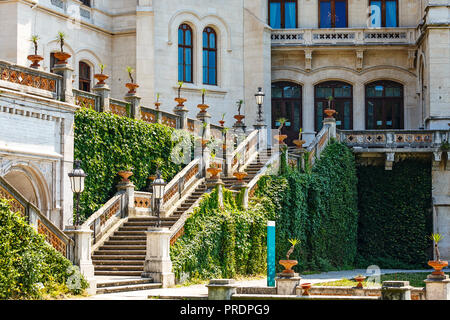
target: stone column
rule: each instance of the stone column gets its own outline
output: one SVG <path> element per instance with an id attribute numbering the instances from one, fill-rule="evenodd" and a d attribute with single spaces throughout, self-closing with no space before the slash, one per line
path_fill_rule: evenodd
<path id="1" fill-rule="evenodd" d="M 303 106 L 303 121 L 302 126 L 303 130 L 302 134 L 303 138 L 306 142 L 306 145 L 309 145 L 314 139 L 316 134 L 314 124 L 315 124 L 314 103 L 314 87 L 312 83 L 307 83 L 304 85 Z"/>
<path id="2" fill-rule="evenodd" d="M 234 279 L 212 279 L 208 285 L 206 286 L 208 289 L 208 300 L 231 300 L 232 294 L 233 296 L 236 292 L 236 288 L 235 281 Z"/>
<path id="3" fill-rule="evenodd" d="M 300 285 L 301 277 L 297 274 L 299 273 L 295 273 L 293 277 L 284 277 L 280 275 L 282 274 L 278 274 L 278 277 L 274 280 L 276 280 L 276 285 L 277 295 L 296 295 L 296 288 Z"/>
<path id="4" fill-rule="evenodd" d="M 209 140 L 211 135 L 210 132 L 210 121 L 211 115 L 205 110 L 201 111 L 197 114 L 197 118 L 201 123 L 202 128 L 199 130 L 201 130 L 201 134 L 202 140 Z M 200 171 L 205 178 L 206 175 L 206 168 L 208 168 L 210 160 L 210 151 L 208 147 L 205 147 L 201 146 L 202 150 L 201 155 L 202 159 L 200 167 Z"/>
<path id="5" fill-rule="evenodd" d="M 100 104 L 101 102 L 100 110 L 103 112 L 109 112 L 110 110 L 110 95 L 111 91 L 108 85 L 104 84 L 105 85 L 99 85 L 97 84 L 92 88 L 93 92 L 101 97 Z"/>
<path id="6" fill-rule="evenodd" d="M 382 300 L 411 300 L 411 290 L 413 288 L 409 285 L 409 281 L 383 281 L 381 290 L 382 296 Z"/>
<path id="7" fill-rule="evenodd" d="M 73 93 L 73 85 L 72 83 L 73 79 L 73 75 L 74 69 L 72 69 L 70 65 L 66 64 L 58 64 L 53 67 L 53 72 L 63 77 L 62 82 L 62 86 L 60 91 L 61 93 L 61 100 L 68 103 L 73 104 L 75 104 L 75 99 Z"/>
<path id="8" fill-rule="evenodd" d="M 323 125 L 330 125 L 330 138 L 335 138 L 337 137 L 336 128 L 336 119 L 334 118 L 325 118 L 323 121 Z"/>
<path id="9" fill-rule="evenodd" d="M 241 187 L 241 192 L 240 190 L 242 197 L 242 202 L 241 204 L 243 209 L 247 209 L 248 208 L 249 196 L 249 189 L 247 184 L 243 184 Z"/>
<path id="10" fill-rule="evenodd" d="M 134 92 L 134 94 L 127 93 L 123 100 L 127 101 L 131 106 L 130 110 L 131 112 L 131 117 L 135 119 L 141 119 L 140 107 L 140 103 L 141 97 L 137 96 Z"/>
<path id="11" fill-rule="evenodd" d="M 177 121 L 177 129 L 188 129 L 187 114 L 189 110 L 184 106 L 186 99 L 177 98 L 174 100 L 178 100 L 178 105 L 174 108 L 173 112 L 179 117 Z"/>
<path id="12" fill-rule="evenodd" d="M 426 300 L 450 300 L 450 279 L 448 275 L 434 275 L 430 274 L 425 281 L 426 287 Z"/>
<path id="13" fill-rule="evenodd" d="M 175 285 L 175 276 L 172 270 L 172 263 L 170 257 L 170 239 L 171 233 L 168 228 L 156 228 L 150 227 L 146 233 L 147 237 L 147 249 L 144 267 L 144 271 L 142 274 L 142 278 L 152 278 L 156 283 L 161 283 L 163 288 L 171 287 Z"/>
<path id="14" fill-rule="evenodd" d="M 117 187 L 118 190 L 124 190 L 127 196 L 128 206 L 128 216 L 135 216 L 136 213 L 135 208 L 134 193 L 135 189 L 135 185 L 130 181 L 123 181 L 118 184 Z"/>
<path id="15" fill-rule="evenodd" d="M 257 123 L 254 127 L 257 131 L 258 129 L 258 151 L 262 150 L 266 150 L 268 145 L 267 142 L 267 125 L 264 123 Z"/>

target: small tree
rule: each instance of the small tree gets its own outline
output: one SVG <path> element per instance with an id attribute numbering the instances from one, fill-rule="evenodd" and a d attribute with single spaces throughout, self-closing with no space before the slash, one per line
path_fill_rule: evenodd
<path id="1" fill-rule="evenodd" d="M 64 48 L 66 36 L 67 35 L 63 32 L 59 31 L 56 39 L 59 43 L 60 44 L 60 48 L 61 52 L 64 52 Z"/>
<path id="2" fill-rule="evenodd" d="M 291 245 L 291 247 L 288 251 L 286 256 L 287 260 L 290 260 L 290 256 L 294 251 L 296 245 L 300 243 L 300 240 L 296 239 L 290 239 L 288 240 Z"/>
<path id="3" fill-rule="evenodd" d="M 132 67 L 128 66 L 127 65 L 126 70 L 130 79 L 131 83 L 134 83 L 134 80 L 132 74 L 134 73 L 134 69 Z"/>
<path id="4" fill-rule="evenodd" d="M 443 238 L 443 236 L 441 234 L 437 233 L 433 233 L 430 237 L 430 239 L 434 241 L 434 247 L 437 261 L 441 261 L 440 258 L 440 253 L 438 248 L 438 244 Z"/>
<path id="5" fill-rule="evenodd" d="M 37 35 L 32 35 L 32 38 L 31 36 L 30 41 L 33 43 L 34 47 L 34 54 L 37 55 L 38 55 L 38 40 L 40 40 L 40 37 Z"/>

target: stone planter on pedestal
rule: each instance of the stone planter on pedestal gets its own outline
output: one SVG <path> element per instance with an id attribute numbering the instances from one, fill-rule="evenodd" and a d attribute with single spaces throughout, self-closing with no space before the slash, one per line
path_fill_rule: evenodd
<path id="1" fill-rule="evenodd" d="M 30 68 L 39 69 L 40 67 L 40 66 L 39 62 L 45 59 L 42 56 L 38 55 L 30 55 L 26 58 L 32 62 L 32 65 L 31 63 Z"/>
<path id="2" fill-rule="evenodd" d="M 282 273 L 278 273 L 276 278 L 275 281 L 276 281 L 276 285 L 277 295 L 296 295 L 296 289 L 299 285 L 301 280 L 301 277 L 296 273 L 292 274 L 292 276 L 287 276 Z"/>
<path id="3" fill-rule="evenodd" d="M 236 293 L 236 289 L 235 280 L 233 279 L 212 279 L 206 287 L 208 288 L 208 300 L 231 300 L 232 295 Z"/>
<path id="4" fill-rule="evenodd" d="M 382 296 L 382 300 L 411 300 L 411 290 L 413 288 L 409 285 L 409 281 L 383 281 L 381 290 Z"/>
<path id="5" fill-rule="evenodd" d="M 438 275 L 430 274 L 425 281 L 426 287 L 426 300 L 450 300 L 450 279 L 448 275 Z"/>

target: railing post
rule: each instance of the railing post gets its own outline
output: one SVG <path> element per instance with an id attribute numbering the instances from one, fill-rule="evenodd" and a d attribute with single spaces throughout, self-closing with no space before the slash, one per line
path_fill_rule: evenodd
<path id="1" fill-rule="evenodd" d="M 128 216 L 134 216 L 135 214 L 135 198 L 134 194 L 135 190 L 135 185 L 130 181 L 121 181 L 117 186 L 117 188 L 120 192 L 120 190 L 124 190 L 125 192 L 126 201 L 128 205 Z"/>
<path id="2" fill-rule="evenodd" d="M 188 129 L 188 123 L 187 114 L 189 110 L 184 106 L 184 103 L 187 101 L 182 102 L 180 99 L 179 102 L 177 106 L 176 105 L 173 111 L 178 117 L 177 122 L 177 129 Z"/>
<path id="3" fill-rule="evenodd" d="M 206 168 L 208 168 L 210 159 L 210 151 L 208 147 L 203 144 L 204 141 L 209 141 L 211 135 L 210 130 L 210 120 L 211 116 L 205 109 L 204 111 L 200 111 L 197 115 L 197 119 L 201 122 L 202 137 L 201 148 L 202 148 L 201 155 L 201 160 L 200 171 L 202 176 L 205 177 L 206 175 Z"/>
<path id="4" fill-rule="evenodd" d="M 130 114 L 131 112 L 131 117 L 135 119 L 141 119 L 140 104 L 141 97 L 137 96 L 136 93 L 127 93 L 123 100 L 127 101 L 130 105 L 131 107 Z"/>
<path id="5" fill-rule="evenodd" d="M 336 119 L 334 118 L 325 118 L 323 121 L 323 125 L 329 125 L 330 127 L 329 131 L 330 137 L 335 139 L 337 136 L 336 123 Z"/>
<path id="6" fill-rule="evenodd" d="M 110 110 L 110 93 L 111 91 L 108 85 L 104 84 L 97 84 L 91 89 L 95 92 L 94 93 L 100 96 L 100 111 L 105 112 L 109 112 Z"/>
<path id="7" fill-rule="evenodd" d="M 54 73 L 55 73 L 62 76 L 63 78 L 61 84 L 62 82 L 60 93 L 61 91 L 61 98 L 60 96 L 61 101 L 63 101 L 67 103 L 74 104 L 75 102 L 74 96 L 73 93 L 73 87 L 72 83 L 73 79 L 73 73 L 74 71 L 69 64 L 56 64 L 53 69 Z"/>

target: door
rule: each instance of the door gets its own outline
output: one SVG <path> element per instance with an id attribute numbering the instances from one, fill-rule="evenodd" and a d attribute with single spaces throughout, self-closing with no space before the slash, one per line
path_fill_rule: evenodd
<path id="1" fill-rule="evenodd" d="M 403 111 L 404 113 L 403 100 L 403 85 L 390 81 L 377 81 L 366 86 L 366 130 L 404 129 Z"/>

